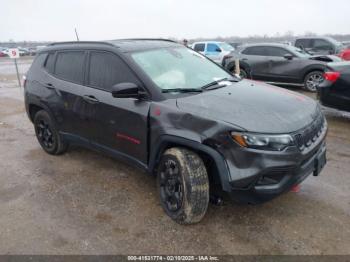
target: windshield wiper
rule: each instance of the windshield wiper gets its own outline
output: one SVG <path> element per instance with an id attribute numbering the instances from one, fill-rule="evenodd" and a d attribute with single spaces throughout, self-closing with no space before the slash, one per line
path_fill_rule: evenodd
<path id="1" fill-rule="evenodd" d="M 162 93 L 177 93 L 175 92 L 182 93 L 200 93 L 204 91 L 202 89 L 194 88 L 175 88 L 173 89 L 164 89 L 163 88 Z"/>
<path id="2" fill-rule="evenodd" d="M 224 79 L 217 80 L 205 85 L 200 88 L 203 90 L 211 90 L 219 88 L 225 87 L 225 85 L 219 85 L 220 83 L 224 81 L 236 82 L 240 81 L 237 79 L 237 80 L 233 78 L 222 78 Z M 215 88 L 212 87 L 215 86 Z"/>

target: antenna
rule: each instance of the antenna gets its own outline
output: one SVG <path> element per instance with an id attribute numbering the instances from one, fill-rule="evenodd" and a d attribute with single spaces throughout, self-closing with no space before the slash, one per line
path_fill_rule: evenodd
<path id="1" fill-rule="evenodd" d="M 75 32 L 77 40 L 77 41 L 81 41 L 79 39 L 78 33 L 76 28 L 75 27 Z"/>

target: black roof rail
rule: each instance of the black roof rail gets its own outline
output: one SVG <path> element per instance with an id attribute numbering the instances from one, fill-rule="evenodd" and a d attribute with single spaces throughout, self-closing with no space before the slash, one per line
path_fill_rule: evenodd
<path id="1" fill-rule="evenodd" d="M 55 42 L 48 45 L 49 46 L 63 45 L 70 44 L 102 44 L 111 46 L 115 46 L 111 43 L 100 41 L 68 41 L 66 42 Z"/>

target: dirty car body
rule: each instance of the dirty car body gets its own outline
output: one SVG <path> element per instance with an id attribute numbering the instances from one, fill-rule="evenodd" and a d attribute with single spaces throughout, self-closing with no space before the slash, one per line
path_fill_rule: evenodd
<path id="1" fill-rule="evenodd" d="M 307 97 L 276 87 L 248 80 L 239 80 L 202 55 L 177 43 L 161 40 L 117 40 L 106 43 L 98 42 L 83 42 L 54 44 L 39 51 L 35 60 L 27 75 L 25 89 L 25 103 L 28 116 L 32 121 L 39 110 L 47 111 L 62 137 L 71 143 L 79 144 L 124 160 L 149 172 L 154 174 L 163 152 L 173 146 L 185 148 L 197 153 L 205 162 L 211 184 L 232 196 L 233 200 L 245 203 L 259 203 L 272 199 L 300 183 L 310 174 L 319 175 L 325 163 L 327 123 L 317 102 Z M 73 63 L 80 70 L 69 70 Z M 110 69 L 113 77 L 107 74 Z M 112 77 L 111 84 L 106 80 Z M 118 90 L 115 96 L 115 84 Z M 130 95 L 130 90 L 136 91 Z"/>

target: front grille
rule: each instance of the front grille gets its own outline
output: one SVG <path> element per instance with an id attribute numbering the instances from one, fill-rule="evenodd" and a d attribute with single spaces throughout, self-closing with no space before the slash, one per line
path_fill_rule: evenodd
<path id="1" fill-rule="evenodd" d="M 319 114 L 313 123 L 295 135 L 294 134 L 294 138 L 300 150 L 302 151 L 311 146 L 318 138 L 323 132 L 326 122 L 324 117 L 323 114 L 319 113 Z"/>

